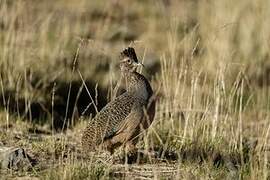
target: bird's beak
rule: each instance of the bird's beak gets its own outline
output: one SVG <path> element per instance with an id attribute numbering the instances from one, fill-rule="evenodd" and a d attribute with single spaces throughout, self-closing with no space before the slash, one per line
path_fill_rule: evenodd
<path id="1" fill-rule="evenodd" d="M 139 62 L 137 63 L 138 62 L 134 62 L 135 67 L 136 66 L 140 66 L 144 67 L 144 64 L 143 64 Z"/>

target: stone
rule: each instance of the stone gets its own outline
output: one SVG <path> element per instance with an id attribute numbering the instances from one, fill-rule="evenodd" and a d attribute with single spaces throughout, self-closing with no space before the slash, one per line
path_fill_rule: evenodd
<path id="1" fill-rule="evenodd" d="M 25 149 L 17 147 L 6 147 L 0 146 L 0 161 L 1 169 L 5 169 L 20 170 L 27 170 L 32 167 L 34 160 L 29 156 L 25 150 Z"/>

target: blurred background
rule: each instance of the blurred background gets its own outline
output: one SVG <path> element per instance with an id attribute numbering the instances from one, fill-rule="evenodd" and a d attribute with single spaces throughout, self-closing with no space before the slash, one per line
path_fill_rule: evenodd
<path id="1" fill-rule="evenodd" d="M 45 120 L 52 115 L 52 94 L 54 94 L 54 114 L 57 119 L 70 119 L 74 113 L 75 105 L 80 116 L 83 112 L 88 115 L 95 112 L 93 106 L 87 107 L 91 101 L 81 82 L 83 78 L 91 93 L 94 98 L 97 91 L 101 96 L 96 96 L 98 109 L 104 106 L 110 97 L 110 92 L 116 83 L 119 73 L 118 65 L 119 53 L 122 49 L 130 45 L 136 48 L 138 56 L 147 65 L 144 74 L 157 86 L 167 81 L 161 78 L 161 63 L 168 64 L 173 61 L 172 69 L 167 69 L 173 76 L 177 77 L 177 71 L 184 69 L 189 73 L 199 73 L 206 77 L 206 81 L 215 81 L 218 71 L 222 71 L 222 76 L 229 86 L 237 79 L 237 75 L 242 71 L 248 90 L 255 94 L 261 94 L 264 88 L 268 89 L 266 94 L 269 101 L 270 67 L 269 53 L 270 41 L 270 28 L 267 20 L 270 15 L 270 2 L 266 0 L 212 1 L 185 0 L 133 1 L 116 0 L 108 1 L 83 1 L 68 0 L 50 1 L 21 0 L 15 1 L 1 0 L 0 13 L 0 24 L 1 54 L 0 58 L 1 80 L 1 107 L 22 117 L 32 120 Z M 173 84 L 167 86 L 173 90 Z M 81 73 L 82 77 L 78 74 L 78 69 Z M 170 95 L 164 91 L 160 93 Z M 262 98 L 262 102 L 268 99 Z"/>

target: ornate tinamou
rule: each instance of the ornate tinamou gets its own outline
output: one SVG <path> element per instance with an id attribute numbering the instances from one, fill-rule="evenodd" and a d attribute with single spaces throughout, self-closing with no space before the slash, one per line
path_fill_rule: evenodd
<path id="1" fill-rule="evenodd" d="M 123 145 L 126 147 L 128 152 L 135 149 L 135 146 L 138 140 L 138 136 L 142 131 L 150 126 L 153 120 L 155 113 L 155 101 L 151 100 L 153 93 L 152 89 L 147 79 L 143 75 L 136 72 L 137 67 L 142 64 L 138 62 L 138 61 L 134 48 L 128 47 L 121 52 L 120 71 L 121 69 L 121 79 L 125 84 L 126 92 L 116 98 L 105 106 L 89 123 L 83 133 L 82 140 L 82 144 L 85 151 L 94 151 L 100 145 L 113 153 L 116 147 Z"/>

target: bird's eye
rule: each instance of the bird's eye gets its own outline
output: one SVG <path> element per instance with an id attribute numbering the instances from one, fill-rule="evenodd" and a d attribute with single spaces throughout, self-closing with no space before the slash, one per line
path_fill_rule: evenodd
<path id="1" fill-rule="evenodd" d="M 130 64 L 131 62 L 130 58 L 129 60 L 128 58 L 127 63 Z"/>

